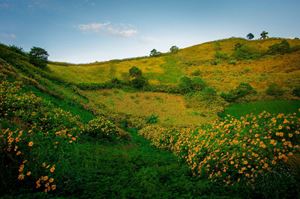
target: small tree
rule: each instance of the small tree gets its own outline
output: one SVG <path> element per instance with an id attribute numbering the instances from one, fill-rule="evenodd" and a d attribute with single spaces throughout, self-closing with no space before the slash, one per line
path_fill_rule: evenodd
<path id="1" fill-rule="evenodd" d="M 153 57 L 158 56 L 162 53 L 160 52 L 155 49 L 154 49 L 150 51 L 150 56 Z"/>
<path id="2" fill-rule="evenodd" d="M 254 38 L 254 34 L 250 33 L 248 35 L 247 33 L 247 37 L 250 41 L 251 40 Z"/>
<path id="3" fill-rule="evenodd" d="M 264 31 L 259 35 L 261 35 L 260 39 L 267 39 L 268 37 L 268 32 Z"/>
<path id="4" fill-rule="evenodd" d="M 180 49 L 176 46 L 172 46 L 170 49 L 170 52 L 173 53 L 177 53 L 179 50 Z"/>
<path id="5" fill-rule="evenodd" d="M 192 91 L 193 89 L 193 84 L 191 78 L 187 77 L 188 76 L 183 76 L 180 80 L 179 84 L 179 88 L 182 93 L 187 93 Z"/>
<path id="6" fill-rule="evenodd" d="M 134 67 L 130 68 L 129 73 L 130 77 L 136 78 L 142 76 L 142 71 L 138 68 L 136 66 L 132 66 Z"/>
<path id="7" fill-rule="evenodd" d="M 30 63 L 36 66 L 41 68 L 45 68 L 47 65 L 48 57 L 49 55 L 46 50 L 43 49 L 38 47 L 34 47 L 32 48 L 31 49 L 31 50 L 29 54 L 29 57 Z"/>

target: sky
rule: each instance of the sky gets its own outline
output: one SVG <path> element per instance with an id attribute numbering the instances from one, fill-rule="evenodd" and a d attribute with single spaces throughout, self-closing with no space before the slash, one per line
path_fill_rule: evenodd
<path id="1" fill-rule="evenodd" d="M 182 48 L 214 40 L 232 37 L 244 37 L 251 32 L 258 38 L 260 33 L 265 29 L 271 37 L 284 37 L 289 38 L 300 37 L 300 0 L 294 0 L 104 0 L 0 0 L 0 43 L 22 47 L 27 52 L 34 46 L 41 47 L 48 51 L 50 60 L 77 63 L 84 63 L 150 55 L 148 54 L 154 48 L 162 52 L 167 52 L 172 45 Z"/>

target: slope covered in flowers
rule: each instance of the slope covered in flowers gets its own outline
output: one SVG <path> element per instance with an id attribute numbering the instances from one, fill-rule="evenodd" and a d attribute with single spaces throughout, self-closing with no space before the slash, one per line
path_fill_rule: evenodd
<path id="1" fill-rule="evenodd" d="M 280 173 L 280 175 L 288 175 L 293 176 L 293 162 L 295 167 L 299 163 L 300 119 L 294 114 L 272 114 L 263 112 L 257 115 L 250 114 L 240 118 L 228 117 L 221 121 L 217 121 L 211 126 L 199 129 L 169 129 L 156 126 L 149 126 L 141 130 L 139 134 L 150 140 L 157 147 L 170 150 L 186 161 L 195 175 L 205 176 L 214 181 L 222 182 L 231 185 L 241 181 L 247 184 L 253 184 L 256 180 L 270 173 Z"/>

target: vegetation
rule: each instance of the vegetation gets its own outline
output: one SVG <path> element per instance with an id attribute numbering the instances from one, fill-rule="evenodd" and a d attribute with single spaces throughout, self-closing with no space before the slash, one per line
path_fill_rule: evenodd
<path id="1" fill-rule="evenodd" d="M 172 46 L 170 49 L 170 52 L 173 53 L 177 53 L 179 50 L 180 49 L 176 46 Z"/>
<path id="2" fill-rule="evenodd" d="M 252 41 L 247 39 L 233 38 L 211 42 L 179 50 L 176 46 L 171 47 L 170 53 L 161 54 L 155 50 L 152 56 L 79 65 L 47 61 L 47 52 L 38 60 L 48 64 L 46 68 L 32 61 L 32 55 L 15 46 L 0 45 L 0 170 L 0 197 L 9 198 L 65 198 L 70 197 L 91 198 L 252 198 L 299 198 L 299 114 L 300 116 L 298 69 L 300 44 L 298 40 L 273 38 Z"/>
<path id="3" fill-rule="evenodd" d="M 267 39 L 268 37 L 268 35 L 269 33 L 265 31 L 264 31 L 260 34 L 261 38 L 259 39 Z"/>
<path id="4" fill-rule="evenodd" d="M 49 55 L 46 50 L 43 49 L 38 47 L 34 47 L 30 50 L 29 55 L 29 57 L 30 63 L 36 66 L 41 68 L 45 68 L 47 65 L 48 57 Z"/>
<path id="5" fill-rule="evenodd" d="M 280 88 L 277 84 L 274 83 L 270 85 L 269 86 L 266 91 L 267 94 L 273 96 L 278 96 L 276 97 L 281 96 L 284 94 L 284 90 Z"/>
<path id="6" fill-rule="evenodd" d="M 255 93 L 255 91 L 251 85 L 247 83 L 241 83 L 238 87 L 233 90 L 232 90 L 227 93 L 221 93 L 221 97 L 225 99 L 225 100 L 229 102 L 233 102 L 240 98 L 252 93 Z"/>
<path id="7" fill-rule="evenodd" d="M 254 34 L 250 33 L 248 35 L 247 33 L 247 37 L 250 41 L 251 40 L 254 38 Z"/>

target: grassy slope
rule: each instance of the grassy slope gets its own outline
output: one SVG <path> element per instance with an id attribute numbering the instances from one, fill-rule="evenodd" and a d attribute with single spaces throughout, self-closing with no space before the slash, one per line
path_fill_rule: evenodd
<path id="1" fill-rule="evenodd" d="M 286 88 L 300 85 L 300 72 L 299 68 L 300 58 L 300 51 L 294 52 L 289 54 L 272 56 L 265 57 L 257 60 L 250 60 L 238 61 L 236 65 L 231 65 L 224 61 L 216 66 L 211 66 L 209 61 L 213 60 L 216 50 L 216 43 L 222 53 L 232 54 L 235 43 L 244 43 L 254 49 L 261 51 L 266 51 L 270 45 L 280 42 L 281 39 L 256 40 L 252 41 L 236 38 L 232 38 L 223 40 L 205 43 L 180 50 L 176 55 L 167 54 L 160 57 L 143 58 L 120 61 L 113 61 L 81 65 L 75 65 L 63 66 L 51 64 L 49 66 L 52 72 L 59 77 L 73 83 L 92 82 L 98 83 L 108 81 L 111 77 L 126 78 L 127 71 L 133 66 L 137 66 L 142 69 L 145 76 L 149 78 L 151 83 L 158 84 L 174 84 L 178 82 L 179 78 L 183 75 L 191 75 L 192 72 L 198 69 L 200 70 L 202 78 L 219 91 L 226 91 L 232 89 L 241 82 L 249 82 L 259 91 L 264 90 L 269 83 L 274 82 Z M 300 40 L 288 40 L 291 46 L 300 45 Z"/>
<path id="2" fill-rule="evenodd" d="M 282 55 L 268 56 L 254 60 L 242 60 L 233 65 L 224 60 L 218 65 L 212 65 L 211 62 L 214 58 L 217 50 L 228 55 L 232 55 L 235 43 L 240 43 L 245 44 L 251 48 L 261 52 L 265 52 L 269 46 L 282 41 L 282 39 L 273 39 L 248 41 L 248 40 L 237 38 L 231 38 L 218 41 L 209 42 L 180 50 L 177 54 L 172 55 L 168 54 L 158 57 L 148 57 L 125 60 L 119 60 L 81 65 L 69 65 L 65 66 L 57 64 L 50 64 L 49 67 L 53 74 L 69 82 L 76 83 L 99 83 L 107 81 L 114 77 L 122 79 L 127 79 L 128 70 L 133 66 L 138 66 L 143 72 L 144 76 L 148 78 L 151 84 L 175 85 L 183 75 L 191 76 L 194 71 L 199 70 L 200 76 L 212 87 L 216 89 L 219 93 L 228 91 L 234 88 L 241 82 L 248 82 L 258 91 L 258 95 L 255 96 L 255 100 L 272 100 L 275 98 L 265 95 L 265 89 L 272 83 L 276 83 L 285 90 L 284 99 L 296 99 L 291 94 L 291 90 L 295 87 L 300 85 L 300 51 L 295 52 Z M 137 116 L 147 116 L 154 114 L 159 115 L 159 123 L 166 125 L 195 125 L 209 122 L 217 118 L 216 113 L 222 110 L 224 104 L 189 101 L 180 96 L 168 94 L 146 93 L 139 92 L 133 93 L 120 91 L 117 95 L 113 90 L 109 91 L 86 91 L 80 92 L 85 96 L 90 99 L 90 107 L 105 106 L 114 112 L 128 113 Z M 288 40 L 291 46 L 300 45 L 300 40 Z M 282 102 L 281 110 L 277 109 L 281 113 L 285 106 L 289 106 L 289 102 Z M 265 110 L 264 106 L 260 105 L 258 110 Z M 158 97 L 162 99 L 160 103 L 154 99 Z M 155 100 L 148 100 L 151 98 Z"/>
<path id="3" fill-rule="evenodd" d="M 193 177 L 187 165 L 183 162 L 179 162 L 177 158 L 169 152 L 159 150 L 151 146 L 149 142 L 137 134 L 136 129 L 129 129 L 133 139 L 129 142 L 109 143 L 98 141 L 84 137 L 69 151 L 64 151 L 65 161 L 61 163 L 57 171 L 63 176 L 68 179 L 63 187 L 58 187 L 57 192 L 50 194 L 33 193 L 29 190 L 23 189 L 6 194 L 3 198 L 74 198 L 139 198 L 143 197 L 150 198 L 156 198 L 160 197 L 169 198 L 198 198 L 202 197 L 225 198 L 237 197 L 237 193 L 227 192 L 225 187 L 219 187 L 204 179 Z M 49 78 L 46 74 L 40 75 L 39 70 L 29 65 L 25 66 L 29 71 L 25 72 L 1 60 L 0 65 L 0 78 L 9 74 L 10 81 L 23 81 L 23 92 L 32 92 L 43 99 L 44 101 L 49 102 L 80 117 L 83 122 L 87 122 L 94 117 L 90 112 L 84 109 L 79 102 L 84 99 L 72 90 L 68 85 Z"/>

